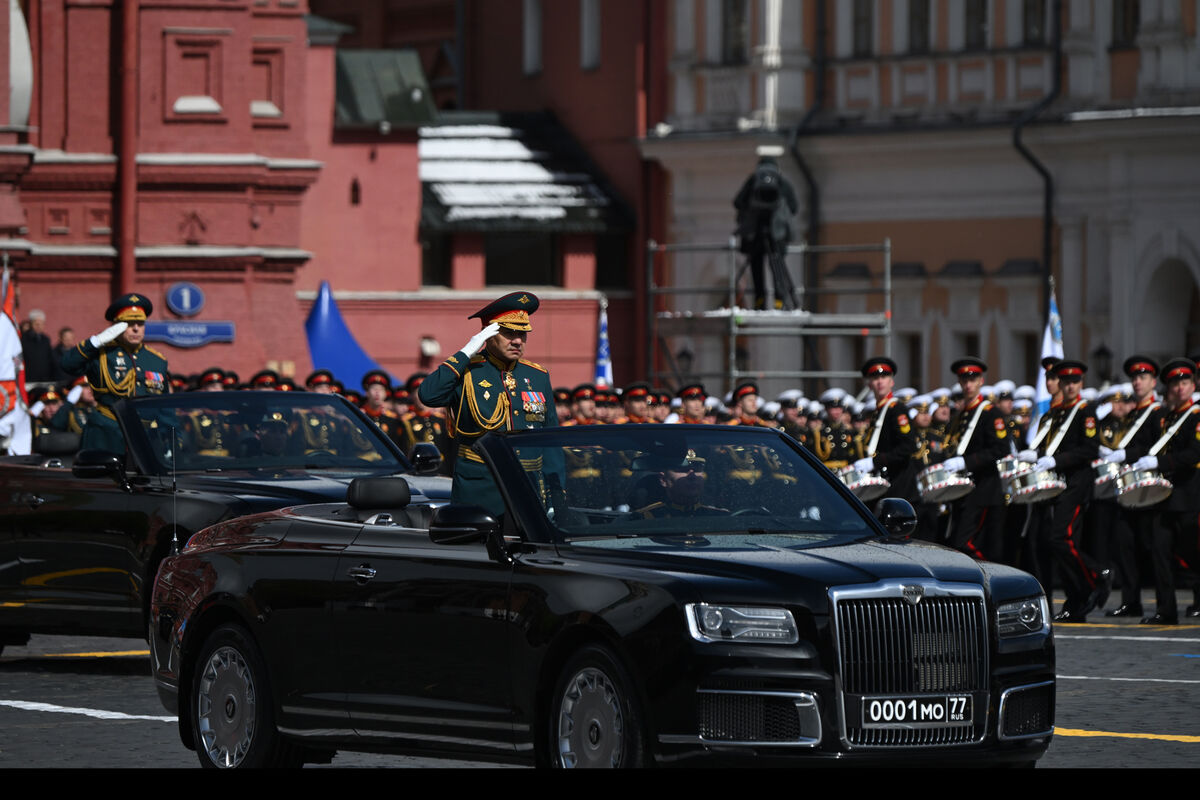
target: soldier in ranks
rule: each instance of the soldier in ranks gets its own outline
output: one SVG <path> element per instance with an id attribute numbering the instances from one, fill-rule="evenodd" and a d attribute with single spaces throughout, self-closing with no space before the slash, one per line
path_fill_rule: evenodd
<path id="1" fill-rule="evenodd" d="M 1000 560 L 1007 547 L 1003 540 L 1005 511 L 1004 497 L 995 462 L 1009 453 L 1008 430 L 1002 415 L 982 394 L 987 364 L 974 356 L 956 360 L 950 367 L 957 377 L 962 396 L 961 406 L 952 417 L 940 458 L 936 461 L 952 472 L 970 474 L 976 487 L 969 494 L 953 503 L 949 528 L 951 546 L 977 559 Z"/>
<path id="2" fill-rule="evenodd" d="M 235 438 L 226 418 L 220 413 L 207 409 L 199 409 L 189 413 L 183 428 L 195 453 L 206 456 L 225 457 L 232 455 Z M 214 367 L 203 371 L 197 378 L 197 390 L 201 392 L 224 391 L 224 370 Z"/>
<path id="3" fill-rule="evenodd" d="M 66 394 L 65 401 L 49 420 L 49 427 L 54 430 L 80 434 L 95 411 L 97 405 L 94 394 L 85 377 L 80 376 L 72 383 L 72 387 Z"/>
<path id="4" fill-rule="evenodd" d="M 168 379 L 168 383 L 170 387 L 170 393 L 176 393 L 183 392 L 188 390 L 188 381 L 186 377 L 178 374 L 169 374 Z"/>
<path id="5" fill-rule="evenodd" d="M 226 370 L 223 379 L 226 391 L 234 391 L 241 388 L 239 374 L 231 370 Z"/>
<path id="6" fill-rule="evenodd" d="M 299 429 L 303 453 L 308 454 L 315 452 L 328 452 L 336 454 L 343 450 L 342 435 L 338 422 L 321 407 L 299 410 L 295 426 Z M 306 390 L 313 393 L 324 394 L 335 394 L 339 385 L 331 371 L 326 369 L 318 369 L 308 375 L 305 381 Z"/>
<path id="7" fill-rule="evenodd" d="M 836 470 L 849 465 L 862 457 L 855 440 L 854 431 L 846 417 L 846 410 L 842 403 L 845 398 L 844 390 L 834 388 L 826 391 L 819 399 L 826 409 L 826 419 L 815 440 L 815 453 L 829 469 Z"/>
<path id="8" fill-rule="evenodd" d="M 654 396 L 648 383 L 638 382 L 625 387 L 622 397 L 624 415 L 616 421 L 623 424 L 637 424 L 654 422 L 650 410 L 650 399 Z"/>
<path id="9" fill-rule="evenodd" d="M 791 395 L 785 392 L 780 398 L 779 403 L 782 417 L 781 426 L 786 433 L 808 450 L 812 451 L 812 435 L 807 423 L 807 409 L 802 398 L 798 393 Z"/>
<path id="10" fill-rule="evenodd" d="M 682 387 L 677 391 L 677 396 L 680 401 L 680 408 L 677 422 L 685 424 L 707 424 L 705 403 L 708 396 L 702 383 L 692 383 Z"/>
<path id="11" fill-rule="evenodd" d="M 215 367 L 211 367 L 198 375 L 196 381 L 196 390 L 205 392 L 220 391 L 224 391 L 226 388 L 224 381 L 225 373 L 221 368 Z"/>
<path id="12" fill-rule="evenodd" d="M 930 396 L 934 404 L 931 410 L 931 426 L 930 441 L 940 443 L 944 442 L 953 412 L 950 398 L 951 394 L 949 389 L 945 387 L 940 387 L 931 392 Z M 931 446 L 931 454 L 936 455 L 938 451 Z"/>
<path id="13" fill-rule="evenodd" d="M 1046 503 L 1049 507 L 1048 526 L 1041 528 L 1038 535 L 1047 543 L 1066 595 L 1066 602 L 1054 621 L 1069 623 L 1083 623 L 1090 611 L 1103 605 L 1111 589 L 1112 571 L 1095 562 L 1082 548 L 1083 511 L 1091 495 L 1094 475 L 1091 465 L 1099 453 L 1098 425 L 1093 408 L 1080 397 L 1086 364 L 1075 360 L 1062 360 L 1053 363 L 1054 383 L 1062 399 L 1050 409 L 1031 447 L 1018 454 L 1021 461 L 1034 464 L 1037 471 L 1055 471 L 1066 481 L 1066 490 Z"/>
<path id="14" fill-rule="evenodd" d="M 496 485 L 481 457 L 470 446 L 488 431 L 557 427 L 559 418 L 548 405 L 553 402 L 553 391 L 548 371 L 540 365 L 525 359 L 525 347 L 531 328 L 530 317 L 539 307 L 539 299 L 531 292 L 514 292 L 499 298 L 468 318 L 481 320 L 482 329 L 422 382 L 417 391 L 418 398 L 428 407 L 448 409 L 452 438 L 458 439 L 451 498 L 453 503 L 478 504 L 494 514 L 503 514 L 505 507 Z M 557 471 L 559 464 L 545 464 L 540 457 L 522 465 L 544 477 Z M 551 491 L 555 487 L 543 484 L 544 489 Z"/>
<path id="15" fill-rule="evenodd" d="M 1172 625 L 1178 622 L 1174 569 L 1177 555 L 1194 573 L 1200 563 L 1200 468 L 1200 408 L 1194 402 L 1197 368 L 1194 360 L 1177 358 L 1162 366 L 1161 376 L 1166 390 L 1161 408 L 1154 412 L 1148 425 L 1152 430 L 1146 435 L 1138 435 L 1124 446 L 1123 461 L 1137 470 L 1157 470 L 1174 487 L 1167 499 L 1145 511 L 1158 516 L 1159 526 L 1142 520 L 1132 533 L 1148 546 L 1155 580 L 1156 612 L 1142 619 L 1145 624 Z M 1120 451 L 1114 451 L 1109 458 L 1116 457 Z"/>
<path id="16" fill-rule="evenodd" d="M 565 387 L 558 387 L 553 390 L 557 418 L 560 425 L 565 424 L 572 416 L 573 412 L 571 402 L 571 390 Z"/>
<path id="17" fill-rule="evenodd" d="M 116 299 L 106 310 L 105 319 L 113 324 L 102 332 L 82 341 L 74 348 L 63 353 L 62 369 L 72 376 L 85 375 L 98 401 L 97 413 L 92 415 L 84 429 L 81 439 L 81 449 L 98 449 L 118 453 L 124 453 L 124 441 L 113 407 L 121 398 L 163 393 L 169 388 L 167 382 L 168 368 L 166 356 L 143 344 L 146 320 L 152 313 L 154 305 L 146 298 L 137 294 L 127 294 Z"/>
<path id="18" fill-rule="evenodd" d="M 384 405 L 391 392 L 391 378 L 381 370 L 373 370 L 364 375 L 361 382 L 367 400 L 362 407 L 363 412 L 390 438 L 399 446 L 403 448 L 400 418 Z"/>
<path id="19" fill-rule="evenodd" d="M 55 432 L 51 422 L 64 406 L 63 397 L 56 387 L 50 386 L 43 389 L 34 391 L 30 396 L 31 404 L 28 410 L 31 417 L 31 423 L 33 442 L 33 451 L 38 452 L 37 445 L 39 438 Z"/>
<path id="20" fill-rule="evenodd" d="M 421 402 L 418 392 L 420 386 L 427 376 L 425 372 L 418 372 L 408 378 L 404 386 L 413 402 L 411 410 L 400 418 L 401 426 L 401 446 L 406 455 L 410 457 L 417 443 L 430 443 L 435 445 L 443 457 L 440 473 L 447 475 L 452 474 L 453 457 L 446 422 L 442 413 L 426 406 Z"/>
<path id="21" fill-rule="evenodd" d="M 940 459 L 941 441 L 932 425 L 932 412 L 936 405 L 931 395 L 919 395 L 913 399 L 908 409 L 916 442 L 916 449 L 912 455 L 912 470 L 917 474 L 936 459 Z M 945 526 L 948 519 L 948 508 L 942 503 L 925 502 L 918 494 L 914 506 L 918 519 L 918 526 L 914 536 L 925 541 L 937 542 L 942 540 Z"/>
<path id="22" fill-rule="evenodd" d="M 416 402 L 411 391 L 405 386 L 398 386 L 393 389 L 387 401 L 388 408 L 402 418 L 412 410 Z M 423 375 L 426 373 L 419 373 Z"/>
<path id="23" fill-rule="evenodd" d="M 1120 446 L 1119 442 L 1131 423 L 1132 393 L 1127 384 L 1116 384 L 1097 394 L 1096 401 L 1099 451 L 1102 458 Z M 1117 549 L 1117 530 L 1121 507 L 1114 496 L 1100 497 L 1094 492 L 1086 513 L 1086 528 L 1089 532 L 1085 542 L 1089 555 L 1099 563 L 1112 563 Z"/>
<path id="24" fill-rule="evenodd" d="M 732 400 L 734 404 L 733 417 L 728 424 L 735 425 L 744 425 L 762 427 L 776 427 L 761 419 L 757 414 L 759 397 L 759 391 L 756 381 L 745 381 L 735 388 L 732 394 Z"/>
<path id="25" fill-rule="evenodd" d="M 672 412 L 672 399 L 670 393 L 661 389 L 656 389 L 653 394 L 654 396 L 654 401 L 651 407 L 652 416 L 655 422 L 661 423 L 665 423 Z"/>
<path id="26" fill-rule="evenodd" d="M 917 497 L 913 456 L 917 450 L 917 440 L 908 415 L 908 409 L 893 393 L 897 365 L 892 359 L 885 357 L 873 357 L 864 362 L 859 370 L 874 398 L 874 409 L 865 421 L 865 428 L 859 433 L 863 456 L 854 462 L 855 470 L 865 473 L 876 473 L 887 479 L 891 484 L 886 496 L 906 499 L 915 505 Z"/>
<path id="27" fill-rule="evenodd" d="M 596 388 L 593 384 L 587 383 L 575 387 L 571 392 L 571 405 L 572 413 L 571 418 L 562 424 L 565 426 L 601 424 L 596 412 Z"/>
<path id="28" fill-rule="evenodd" d="M 279 376 L 277 372 L 268 368 L 259 371 L 252 376 L 247 385 L 247 388 L 254 390 L 272 391 L 277 389 L 279 384 Z"/>

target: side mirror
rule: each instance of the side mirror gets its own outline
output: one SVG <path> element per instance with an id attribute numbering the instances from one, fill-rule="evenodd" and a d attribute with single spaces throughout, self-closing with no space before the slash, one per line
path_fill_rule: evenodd
<path id="1" fill-rule="evenodd" d="M 436 473 L 442 464 L 443 456 L 436 446 L 428 441 L 415 444 L 410 457 L 414 473 L 422 475 Z"/>
<path id="2" fill-rule="evenodd" d="M 430 540 L 437 544 L 465 544 L 486 541 L 501 530 L 499 522 L 482 507 L 473 505 L 447 505 L 437 508 L 433 513 L 430 524 Z"/>
<path id="3" fill-rule="evenodd" d="M 101 450 L 90 449 L 79 451 L 72 465 L 72 473 L 75 477 L 86 479 L 110 478 L 125 490 L 130 492 L 130 485 L 126 478 L 123 457 L 117 454 Z"/>
<path id="4" fill-rule="evenodd" d="M 892 539 L 908 540 L 916 529 L 918 522 L 915 511 L 908 501 L 900 498 L 883 498 L 875 515 Z"/>

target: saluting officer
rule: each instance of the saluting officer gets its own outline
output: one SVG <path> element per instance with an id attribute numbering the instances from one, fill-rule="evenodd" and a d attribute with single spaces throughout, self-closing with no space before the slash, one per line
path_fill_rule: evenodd
<path id="1" fill-rule="evenodd" d="M 62 367 L 69 375 L 85 375 L 98 403 L 97 412 L 90 417 L 81 435 L 81 449 L 97 449 L 122 454 L 126 448 L 113 406 L 122 398 L 163 393 L 168 390 L 168 368 L 166 356 L 143 344 L 146 320 L 152 314 L 153 305 L 149 299 L 134 292 L 118 298 L 106 309 L 105 319 L 114 324 L 63 353 Z"/>
<path id="2" fill-rule="evenodd" d="M 538 298 L 531 292 L 519 291 L 503 296 L 469 317 L 481 319 L 484 328 L 421 383 L 417 394 L 428 407 L 449 409 L 452 421 L 452 435 L 459 440 L 451 497 L 452 502 L 478 504 L 494 514 L 504 513 L 504 503 L 482 457 L 471 449 L 472 443 L 489 431 L 553 427 L 559 424 L 553 408 L 554 396 L 547 369 L 523 358 L 530 329 L 530 316 L 539 306 Z M 540 465 L 530 464 L 526 468 L 535 469 Z"/>

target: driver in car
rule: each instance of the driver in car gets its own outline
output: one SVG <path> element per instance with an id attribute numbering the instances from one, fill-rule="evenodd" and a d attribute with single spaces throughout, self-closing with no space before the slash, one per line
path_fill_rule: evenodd
<path id="1" fill-rule="evenodd" d="M 664 499 L 647 505 L 632 512 L 634 516 L 647 519 L 668 518 L 725 516 L 729 514 L 729 510 L 700 503 L 706 483 L 706 459 L 697 455 L 693 449 L 678 457 L 662 457 L 657 465 L 660 471 L 658 476 Z"/>

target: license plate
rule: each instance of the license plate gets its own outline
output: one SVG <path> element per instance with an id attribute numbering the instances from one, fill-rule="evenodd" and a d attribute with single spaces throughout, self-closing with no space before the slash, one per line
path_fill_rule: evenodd
<path id="1" fill-rule="evenodd" d="M 862 727 L 878 727 L 915 726 L 928 727 L 969 725 L 973 720 L 972 695 L 927 696 L 899 696 L 867 697 L 862 698 Z"/>

